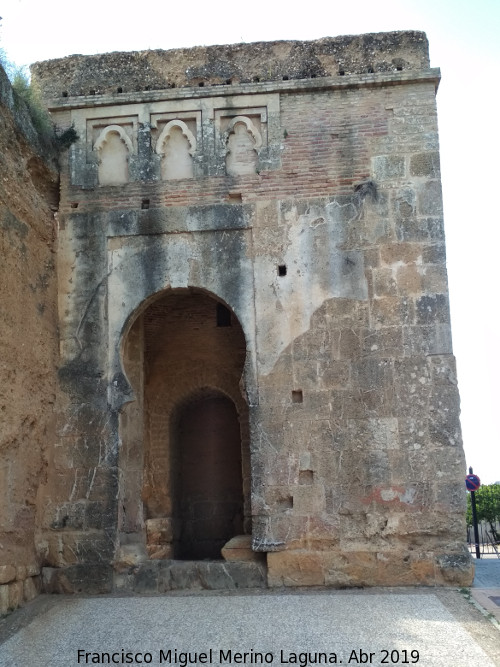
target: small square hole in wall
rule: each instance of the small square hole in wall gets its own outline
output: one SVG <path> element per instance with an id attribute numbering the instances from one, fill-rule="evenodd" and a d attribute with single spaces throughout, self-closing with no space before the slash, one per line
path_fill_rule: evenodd
<path id="1" fill-rule="evenodd" d="M 74 202 L 72 203 L 71 204 L 71 208 L 74 209 L 78 208 L 79 204 L 78 202 Z"/>
<path id="2" fill-rule="evenodd" d="M 314 476 L 314 472 L 311 470 L 303 470 L 299 471 L 299 485 L 312 485 L 313 483 Z"/>
<path id="3" fill-rule="evenodd" d="M 123 92 L 123 88 L 122 87 L 118 87 L 117 89 L 117 93 L 121 93 Z"/>
<path id="4" fill-rule="evenodd" d="M 302 390 L 292 390 L 292 403 L 303 403 L 303 394 Z"/>
<path id="5" fill-rule="evenodd" d="M 278 498 L 276 501 L 276 505 L 275 503 L 276 508 L 280 511 L 284 511 L 288 510 L 293 509 L 293 496 L 284 496 L 286 497 Z"/>
<path id="6" fill-rule="evenodd" d="M 68 93 L 67 91 L 63 91 L 62 93 L 62 97 L 68 97 Z"/>
<path id="7" fill-rule="evenodd" d="M 141 203 L 141 209 L 144 210 L 149 209 L 150 207 L 150 200 L 148 199 L 143 199 Z"/>
<path id="8" fill-rule="evenodd" d="M 283 277 L 287 275 L 287 269 L 286 265 L 278 265 L 278 276 Z"/>

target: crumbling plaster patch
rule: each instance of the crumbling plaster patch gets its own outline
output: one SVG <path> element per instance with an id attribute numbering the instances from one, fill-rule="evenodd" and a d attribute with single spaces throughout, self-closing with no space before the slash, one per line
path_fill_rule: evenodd
<path id="1" fill-rule="evenodd" d="M 350 201 L 340 202 L 336 200 L 322 205 L 311 204 L 302 215 L 293 204 L 281 212 L 282 240 L 281 246 L 270 252 L 255 257 L 256 315 L 258 326 L 258 374 L 265 375 L 271 373 L 280 355 L 293 341 L 308 330 L 313 313 L 326 301 L 334 297 L 364 300 L 369 296 L 365 277 L 363 252 L 354 250 L 346 251 L 342 249 L 348 230 L 348 225 L 360 216 L 359 201 L 354 195 Z M 279 276 L 278 265 L 286 265 L 286 276 Z M 258 235 L 262 231 L 258 228 L 254 233 Z M 313 270 L 321 265 L 321 271 Z"/>

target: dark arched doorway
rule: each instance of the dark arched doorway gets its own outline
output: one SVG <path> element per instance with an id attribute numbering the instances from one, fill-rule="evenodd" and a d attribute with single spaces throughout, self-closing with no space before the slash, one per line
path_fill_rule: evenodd
<path id="1" fill-rule="evenodd" d="M 174 499 L 173 513 L 179 524 L 179 537 L 174 546 L 174 556 L 183 559 L 220 559 L 221 549 L 230 538 L 243 532 L 243 504 L 240 425 L 234 403 L 222 393 L 214 390 L 206 390 L 197 393 L 180 407 L 172 425 L 171 447 L 175 450 L 178 486 Z"/>
<path id="2" fill-rule="evenodd" d="M 246 353 L 246 343 L 242 328 L 233 311 L 218 299 L 200 289 L 188 288 L 167 290 L 144 309 L 130 329 L 123 346 L 124 367 L 136 393 L 136 401 L 126 406 L 121 419 L 122 452 L 121 456 L 121 530 L 128 533 L 137 531 L 141 522 L 149 558 L 210 559 L 221 558 L 220 549 L 233 536 L 251 533 L 249 431 L 248 411 L 242 379 Z"/>

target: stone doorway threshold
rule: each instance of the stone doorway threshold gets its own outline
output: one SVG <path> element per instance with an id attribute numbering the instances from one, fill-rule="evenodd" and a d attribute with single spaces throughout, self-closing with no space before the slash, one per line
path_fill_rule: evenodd
<path id="1" fill-rule="evenodd" d="M 114 588 L 115 592 L 138 593 L 162 593 L 175 590 L 232 590 L 254 588 L 267 588 L 267 568 L 263 563 L 247 561 L 218 561 L 151 560 L 135 565 L 132 572 L 114 574 Z"/>

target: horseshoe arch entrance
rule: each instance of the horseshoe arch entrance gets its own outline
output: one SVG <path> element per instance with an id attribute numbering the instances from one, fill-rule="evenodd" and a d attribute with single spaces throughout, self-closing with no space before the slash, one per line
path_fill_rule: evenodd
<path id="1" fill-rule="evenodd" d="M 249 433 L 248 406 L 245 399 L 242 378 L 246 353 L 245 335 L 234 312 L 212 295 L 198 288 L 167 290 L 143 310 L 131 326 L 123 344 L 124 367 L 136 394 L 136 400 L 125 407 L 121 420 L 122 451 L 120 457 L 121 480 L 120 525 L 121 543 L 130 542 L 142 534 L 149 558 L 198 560 L 221 558 L 220 550 L 233 536 L 251 533 Z"/>

